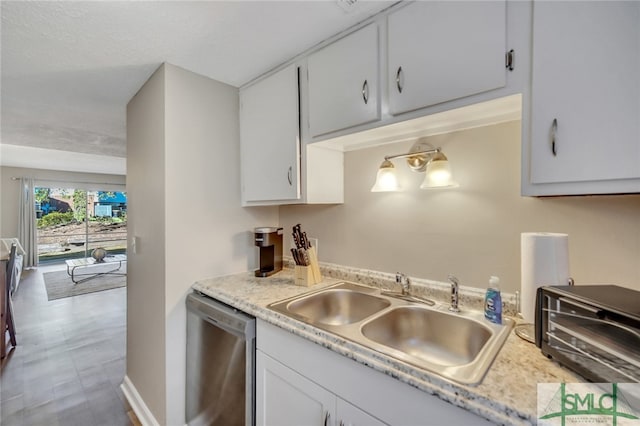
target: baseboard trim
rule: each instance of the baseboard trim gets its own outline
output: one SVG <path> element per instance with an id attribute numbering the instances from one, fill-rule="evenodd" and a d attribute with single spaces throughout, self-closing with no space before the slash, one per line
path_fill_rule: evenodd
<path id="1" fill-rule="evenodd" d="M 124 380 L 120 387 L 134 412 L 143 426 L 160 426 L 159 424 L 143 400 L 135 387 L 129 378 L 125 374 Z"/>

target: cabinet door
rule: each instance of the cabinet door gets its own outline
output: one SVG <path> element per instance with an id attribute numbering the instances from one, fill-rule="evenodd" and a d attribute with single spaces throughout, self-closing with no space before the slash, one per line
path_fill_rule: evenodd
<path id="1" fill-rule="evenodd" d="M 336 402 L 338 425 L 341 426 L 384 426 L 387 425 L 364 411 L 345 401 L 338 397 Z"/>
<path id="2" fill-rule="evenodd" d="M 300 151 L 299 128 L 299 89 L 298 66 L 292 65 L 241 91 L 240 96 L 240 118 L 242 197 L 243 202 L 283 200 L 295 200 L 300 198 Z"/>
<path id="3" fill-rule="evenodd" d="M 530 178 L 532 183 L 579 182 L 639 178 L 640 172 L 640 2 L 558 2 L 536 1 L 533 6 L 533 59 L 531 109 Z M 609 192 L 623 192 L 610 185 Z M 585 186 L 583 193 L 591 193 L 589 187 Z"/>
<path id="4" fill-rule="evenodd" d="M 339 40 L 309 56 L 308 61 L 309 96 L 309 129 L 312 137 L 370 122 L 380 118 L 378 79 L 378 26 L 373 23 Z"/>
<path id="5" fill-rule="evenodd" d="M 388 79 L 389 107 L 391 114 L 397 114 L 502 87 L 506 84 L 505 54 L 506 48 L 506 8 L 504 0 L 486 1 L 437 1 L 415 2 L 389 15 L 388 20 Z"/>
<path id="6" fill-rule="evenodd" d="M 315 426 L 332 424 L 336 408 L 336 396 L 260 351 L 256 351 L 256 424 L 260 426 Z"/>

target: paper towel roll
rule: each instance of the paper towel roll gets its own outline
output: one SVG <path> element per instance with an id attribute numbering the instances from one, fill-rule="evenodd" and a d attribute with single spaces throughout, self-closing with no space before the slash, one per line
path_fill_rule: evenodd
<path id="1" fill-rule="evenodd" d="M 533 323 L 535 320 L 536 289 L 541 286 L 548 286 L 567 285 L 570 277 L 569 268 L 568 235 L 559 233 L 521 233 L 521 240 L 521 313 L 525 321 Z"/>

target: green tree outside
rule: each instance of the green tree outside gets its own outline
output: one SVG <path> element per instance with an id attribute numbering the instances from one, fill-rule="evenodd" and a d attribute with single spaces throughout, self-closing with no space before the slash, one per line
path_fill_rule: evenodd
<path id="1" fill-rule="evenodd" d="M 74 217 L 77 222 L 82 222 L 85 220 L 87 213 L 87 191 L 75 189 L 72 197 L 73 203 Z"/>
<path id="2" fill-rule="evenodd" d="M 35 201 L 40 203 L 41 204 L 46 204 L 49 200 L 50 192 L 50 188 L 35 188 Z"/>

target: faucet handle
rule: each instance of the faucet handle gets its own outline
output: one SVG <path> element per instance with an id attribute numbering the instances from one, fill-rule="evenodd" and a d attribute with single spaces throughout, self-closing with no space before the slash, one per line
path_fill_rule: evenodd
<path id="1" fill-rule="evenodd" d="M 459 282 L 457 278 L 453 275 L 449 273 L 448 278 L 451 284 L 451 304 L 448 311 L 455 312 L 460 312 L 458 305 L 459 303 Z"/>
<path id="2" fill-rule="evenodd" d="M 396 275 L 396 283 L 401 285 L 402 289 L 402 294 L 409 294 L 410 283 L 410 279 L 403 273 L 397 272 Z"/>
<path id="3" fill-rule="evenodd" d="M 403 277 L 402 287 L 404 295 L 405 294 L 409 294 L 410 292 L 410 279 L 405 274 Z"/>

